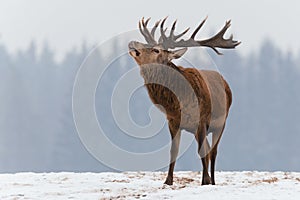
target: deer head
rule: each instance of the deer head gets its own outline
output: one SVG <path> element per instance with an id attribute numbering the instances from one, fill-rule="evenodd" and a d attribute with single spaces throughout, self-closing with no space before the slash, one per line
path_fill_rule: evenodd
<path id="1" fill-rule="evenodd" d="M 129 48 L 129 54 L 134 58 L 138 65 L 148 64 L 155 63 L 162 64 L 166 64 L 172 60 L 179 58 L 186 52 L 188 47 L 208 47 L 214 50 L 217 54 L 222 55 L 216 48 L 230 49 L 234 48 L 242 42 L 240 42 L 233 40 L 233 35 L 231 35 L 229 39 L 224 39 L 223 37 L 225 33 L 231 24 L 230 20 L 226 22 L 224 27 L 216 34 L 212 37 L 208 39 L 202 40 L 196 40 L 194 39 L 196 35 L 206 21 L 207 16 L 194 31 L 188 40 L 179 39 L 189 31 L 189 28 L 177 35 L 174 35 L 174 33 L 177 21 L 174 21 L 169 36 L 166 36 L 166 29 L 164 27 L 165 22 L 167 18 L 164 18 L 161 23 L 159 22 L 162 20 L 157 21 L 151 31 L 148 30 L 147 26 L 150 19 L 149 17 L 145 22 L 144 17 L 139 23 L 139 29 L 141 33 L 144 37 L 147 43 L 143 43 L 135 41 L 131 41 L 128 46 Z M 159 25 L 160 24 L 160 33 L 161 35 L 158 41 L 155 40 L 155 32 Z M 180 48 L 182 49 L 172 50 L 170 49 Z"/>

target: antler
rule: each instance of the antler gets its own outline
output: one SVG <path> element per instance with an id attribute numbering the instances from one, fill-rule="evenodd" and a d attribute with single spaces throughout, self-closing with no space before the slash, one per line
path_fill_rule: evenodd
<path id="1" fill-rule="evenodd" d="M 176 44 L 176 40 L 178 39 L 188 32 L 190 28 L 187 28 L 186 30 L 181 33 L 177 35 L 174 35 L 175 28 L 176 26 L 177 20 L 175 20 L 173 24 L 171 29 L 170 34 L 168 37 L 165 34 L 165 33 L 167 29 L 164 29 L 164 24 L 167 18 L 168 17 L 164 18 L 160 26 L 161 38 L 160 36 L 159 43 L 166 49 L 171 48 L 173 49 L 177 47 Z"/>
<path id="2" fill-rule="evenodd" d="M 159 44 L 155 41 L 154 36 L 155 38 L 155 32 L 160 22 L 160 20 L 155 23 L 155 25 L 151 31 L 151 34 L 147 27 L 147 25 L 151 18 L 148 18 L 145 22 L 144 20 L 144 16 L 140 22 L 139 20 L 139 29 L 141 33 L 144 37 L 148 44 L 153 46 Z"/>
<path id="3" fill-rule="evenodd" d="M 139 27 L 142 34 L 145 38 L 149 45 L 161 45 L 165 49 L 169 49 L 169 48 L 173 49 L 179 47 L 190 47 L 203 46 L 208 47 L 213 49 L 217 54 L 222 55 L 216 48 L 220 48 L 229 49 L 234 48 L 240 44 L 241 42 L 233 40 L 233 34 L 228 39 L 224 39 L 224 35 L 227 30 L 231 25 L 231 21 L 230 20 L 225 23 L 225 25 L 217 34 L 210 38 L 205 40 L 196 40 L 194 39 L 196 35 L 202 27 L 206 21 L 207 17 L 204 19 L 194 31 L 191 36 L 188 40 L 184 40 L 176 41 L 188 32 L 189 28 L 177 35 L 174 35 L 175 28 L 176 26 L 177 20 L 175 20 L 172 26 L 169 36 L 167 37 L 165 33 L 167 29 L 164 29 L 164 25 L 167 17 L 163 19 L 160 25 L 160 31 L 161 35 L 158 42 L 155 41 L 154 36 L 156 30 L 160 22 L 161 21 L 157 21 L 151 32 L 151 34 L 147 28 L 147 25 L 150 19 L 151 18 L 147 19 L 145 23 L 143 17 L 140 23 L 139 22 Z M 141 24 L 143 25 L 143 29 L 141 28 Z"/>

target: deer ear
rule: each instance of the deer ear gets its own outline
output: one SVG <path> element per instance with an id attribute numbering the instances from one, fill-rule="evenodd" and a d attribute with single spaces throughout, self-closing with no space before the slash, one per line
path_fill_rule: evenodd
<path id="1" fill-rule="evenodd" d="M 169 56 L 169 60 L 176 59 L 180 58 L 187 50 L 187 48 L 181 48 L 183 49 L 179 49 L 174 51 L 170 51 L 168 58 Z"/>

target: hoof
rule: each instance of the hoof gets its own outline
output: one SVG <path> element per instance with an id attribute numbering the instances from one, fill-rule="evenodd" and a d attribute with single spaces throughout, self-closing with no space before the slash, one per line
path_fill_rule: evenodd
<path id="1" fill-rule="evenodd" d="M 165 180 L 164 184 L 169 185 L 173 185 L 173 178 L 171 177 L 167 177 L 166 182 Z"/>
<path id="2" fill-rule="evenodd" d="M 202 180 L 202 185 L 207 185 L 212 184 L 211 179 L 208 175 L 206 178 L 205 176 Z"/>

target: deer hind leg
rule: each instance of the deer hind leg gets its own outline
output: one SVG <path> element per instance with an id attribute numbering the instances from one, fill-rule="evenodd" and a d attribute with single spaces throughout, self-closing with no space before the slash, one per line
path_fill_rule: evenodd
<path id="1" fill-rule="evenodd" d="M 217 150 L 219 142 L 221 138 L 222 134 L 224 130 L 225 124 L 220 128 L 216 129 L 212 134 L 212 149 L 210 153 L 211 153 L 211 177 L 212 185 L 215 185 L 215 163 L 217 154 Z"/>
<path id="2" fill-rule="evenodd" d="M 197 131 L 196 135 L 196 139 L 198 143 L 198 153 L 201 159 L 203 168 L 202 179 L 202 185 L 206 185 L 211 184 L 211 179 L 208 173 L 208 169 L 210 158 L 210 147 L 206 136 L 207 132 L 206 126 L 200 125 L 200 126 Z"/>
<path id="3" fill-rule="evenodd" d="M 180 129 L 175 125 L 170 122 L 169 123 L 169 129 L 171 134 L 172 140 L 170 154 L 170 161 L 168 175 L 164 183 L 164 184 L 171 185 L 173 184 L 173 173 L 176 161 L 178 154 L 180 142 L 180 138 L 181 134 Z"/>

